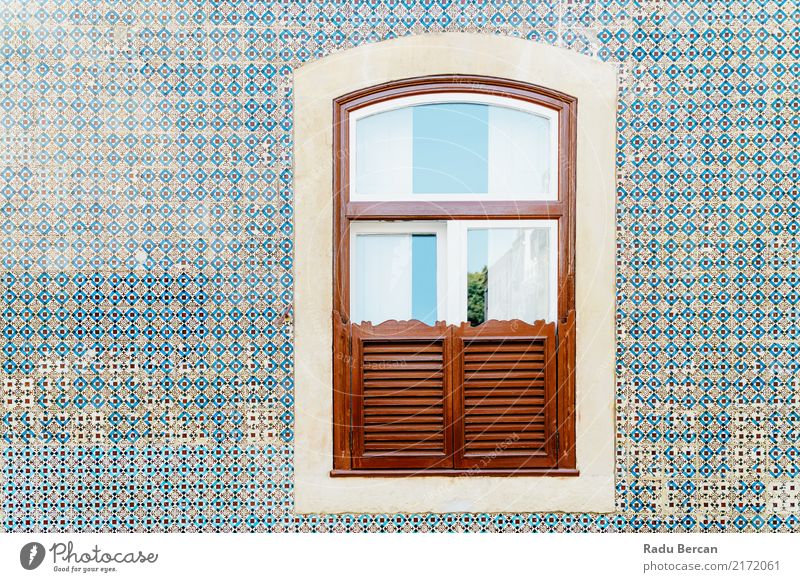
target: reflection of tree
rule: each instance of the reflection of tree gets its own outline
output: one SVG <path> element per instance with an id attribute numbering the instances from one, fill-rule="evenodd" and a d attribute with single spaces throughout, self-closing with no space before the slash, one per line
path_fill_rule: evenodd
<path id="1" fill-rule="evenodd" d="M 485 265 L 481 271 L 469 273 L 467 274 L 468 280 L 468 312 L 467 317 L 469 322 L 473 325 L 477 325 L 485 321 L 486 315 L 486 301 L 488 281 L 488 270 Z"/>

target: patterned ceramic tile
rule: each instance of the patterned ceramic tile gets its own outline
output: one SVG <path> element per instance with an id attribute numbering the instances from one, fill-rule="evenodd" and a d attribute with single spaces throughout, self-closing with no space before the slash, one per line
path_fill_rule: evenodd
<path id="1" fill-rule="evenodd" d="M 736 531 L 797 529 L 798 427 L 799 280 L 800 9 L 790 0 L 685 1 L 575 0 L 277 1 L 40 1 L 4 3 L 0 10 L 0 249 L 3 292 L 2 362 L 3 520 L 7 531 Z M 490 515 L 486 514 L 295 516 L 292 503 L 293 352 L 292 345 L 292 70 L 304 62 L 363 43 L 442 30 L 512 35 L 566 47 L 619 65 L 618 207 L 617 514 Z"/>

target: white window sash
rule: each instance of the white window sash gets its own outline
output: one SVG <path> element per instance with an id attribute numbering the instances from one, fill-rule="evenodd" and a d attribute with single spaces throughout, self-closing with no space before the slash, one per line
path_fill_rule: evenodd
<path id="1" fill-rule="evenodd" d="M 349 158 L 349 167 L 350 201 L 494 201 L 507 200 L 530 201 L 550 201 L 558 199 L 559 185 L 558 158 L 559 148 L 559 131 L 558 114 L 556 110 L 522 100 L 503 96 L 472 93 L 445 92 L 428 95 L 417 95 L 392 99 L 352 111 L 348 117 L 349 133 L 349 142 L 353 148 L 357 143 L 356 128 L 358 120 L 367 116 L 392 110 L 416 105 L 446 103 L 473 103 L 487 105 L 494 105 L 523 111 L 546 118 L 550 121 L 549 192 L 504 193 L 502 198 L 495 193 L 473 193 L 417 194 L 409 192 L 383 192 L 373 195 L 363 195 L 356 191 L 356 156 L 353 149 Z"/>
<path id="2" fill-rule="evenodd" d="M 547 321 L 555 321 L 557 316 L 558 286 L 558 219 L 541 220 L 461 220 L 437 221 L 350 221 L 350 264 L 351 314 L 354 300 L 351 291 L 355 289 L 357 269 L 354 252 L 356 236 L 366 234 L 435 234 L 437 238 L 437 319 L 456 325 L 467 321 L 467 303 L 468 229 L 529 228 L 547 228 L 549 232 L 549 262 L 548 285 L 550 289 Z"/>

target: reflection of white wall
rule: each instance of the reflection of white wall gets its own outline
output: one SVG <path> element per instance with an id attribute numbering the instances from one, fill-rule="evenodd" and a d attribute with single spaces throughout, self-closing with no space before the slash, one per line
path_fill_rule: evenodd
<path id="1" fill-rule="evenodd" d="M 366 195 L 381 196 L 399 192 L 404 193 L 411 192 L 412 178 L 413 129 L 411 108 L 403 108 L 361 118 L 357 121 L 356 184 L 356 191 Z"/>
<path id="2" fill-rule="evenodd" d="M 489 191 L 495 194 L 505 194 L 517 196 L 521 194 L 542 194 L 541 199 L 547 198 L 550 191 L 549 177 L 551 129 L 549 119 L 511 108 L 489 107 L 489 168 Z"/>
<path id="3" fill-rule="evenodd" d="M 549 258 L 550 250 L 548 229 L 515 229 L 504 228 L 488 230 L 488 279 L 487 318 L 500 320 L 519 319 L 529 322 L 533 322 L 539 319 L 548 319 L 549 295 Z"/>
<path id="4" fill-rule="evenodd" d="M 352 320 L 356 322 L 367 321 L 378 323 L 391 319 L 410 319 L 412 308 L 412 235 L 357 235 L 356 240 L 356 272 Z"/>

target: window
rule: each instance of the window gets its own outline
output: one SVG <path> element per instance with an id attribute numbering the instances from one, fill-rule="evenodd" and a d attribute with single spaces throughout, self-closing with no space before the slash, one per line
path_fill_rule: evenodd
<path id="1" fill-rule="evenodd" d="M 334 475 L 399 476 L 441 474 L 480 475 L 577 475 L 575 455 L 574 345 L 575 135 L 576 100 L 568 95 L 523 83 L 479 76 L 438 76 L 403 80 L 350 93 L 334 101 L 334 317 Z"/>

